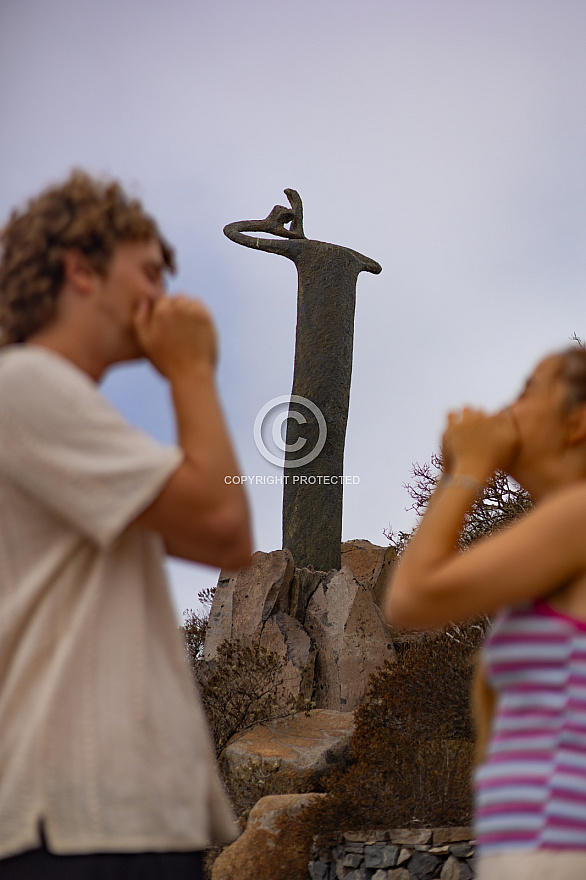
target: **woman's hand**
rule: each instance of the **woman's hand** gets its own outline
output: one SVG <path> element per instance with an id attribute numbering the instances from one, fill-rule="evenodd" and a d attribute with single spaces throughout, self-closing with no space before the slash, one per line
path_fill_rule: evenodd
<path id="1" fill-rule="evenodd" d="M 446 474 L 464 474 L 483 483 L 490 478 L 496 470 L 507 470 L 516 454 L 519 443 L 517 427 L 509 409 L 502 410 L 492 415 L 467 407 L 462 410 L 449 413 L 447 424 L 442 440 L 442 455 Z"/>

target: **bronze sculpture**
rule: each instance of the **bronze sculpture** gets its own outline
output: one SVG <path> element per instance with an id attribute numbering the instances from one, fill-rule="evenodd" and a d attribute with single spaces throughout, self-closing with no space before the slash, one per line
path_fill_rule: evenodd
<path id="1" fill-rule="evenodd" d="M 310 566 L 323 571 L 341 568 L 341 552 L 344 450 L 351 381 L 356 284 L 360 271 L 380 273 L 382 268 L 377 262 L 351 249 L 305 238 L 303 227 L 303 211 L 301 198 L 295 190 L 285 189 L 291 208 L 276 205 L 265 219 L 230 223 L 223 229 L 226 236 L 238 244 L 284 256 L 296 263 L 298 274 L 298 299 L 294 373 L 291 404 L 287 421 L 283 510 L 283 547 L 290 550 L 298 567 Z M 324 435 L 318 419 L 299 417 L 299 397 L 312 402 L 324 416 L 328 436 Z M 315 457 L 305 454 L 325 440 L 323 447 Z M 274 234 L 277 238 L 254 237 L 253 232 Z"/>

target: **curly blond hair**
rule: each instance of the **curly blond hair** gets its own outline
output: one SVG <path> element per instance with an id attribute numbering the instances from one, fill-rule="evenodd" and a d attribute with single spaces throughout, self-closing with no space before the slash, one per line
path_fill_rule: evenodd
<path id="1" fill-rule="evenodd" d="M 83 171 L 75 170 L 63 184 L 52 186 L 30 200 L 22 211 L 14 210 L 0 235 L 0 345 L 23 342 L 50 322 L 56 314 L 57 301 L 64 282 L 64 256 L 69 249 L 78 249 L 85 255 L 93 269 L 102 275 L 106 274 L 115 247 L 118 243 L 155 238 L 161 245 L 165 269 L 175 272 L 174 251 L 161 235 L 154 220 L 145 213 L 139 201 L 128 197 L 116 181 L 95 179 Z"/>

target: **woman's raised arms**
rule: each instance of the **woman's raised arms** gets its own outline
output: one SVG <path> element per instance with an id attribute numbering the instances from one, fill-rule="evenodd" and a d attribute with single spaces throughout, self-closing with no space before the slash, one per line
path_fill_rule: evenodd
<path id="1" fill-rule="evenodd" d="M 438 551 L 450 530 L 449 525 L 457 519 L 460 523 L 474 496 L 474 490 L 456 482 L 450 486 L 439 489 L 418 531 L 407 549 L 387 590 L 384 608 L 386 619 L 394 625 L 410 628 L 430 628 L 492 612 L 502 607 L 549 594 L 586 574 L 586 482 L 578 483 L 549 497 L 516 524 L 493 536 L 483 539 L 463 553 L 448 552 L 443 556 L 424 553 L 423 544 L 428 538 Z"/>

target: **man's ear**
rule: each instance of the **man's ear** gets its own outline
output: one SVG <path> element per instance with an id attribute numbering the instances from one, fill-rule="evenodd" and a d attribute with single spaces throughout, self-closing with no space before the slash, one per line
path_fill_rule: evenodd
<path id="1" fill-rule="evenodd" d="M 568 438 L 571 445 L 575 445 L 580 443 L 586 441 L 586 404 L 580 404 L 572 409 L 568 419 Z"/>
<path id="2" fill-rule="evenodd" d="M 82 295 L 87 295 L 91 292 L 96 273 L 86 256 L 79 249 L 71 248 L 66 251 L 64 259 L 64 278 L 65 284 L 70 286 L 77 292 Z"/>

